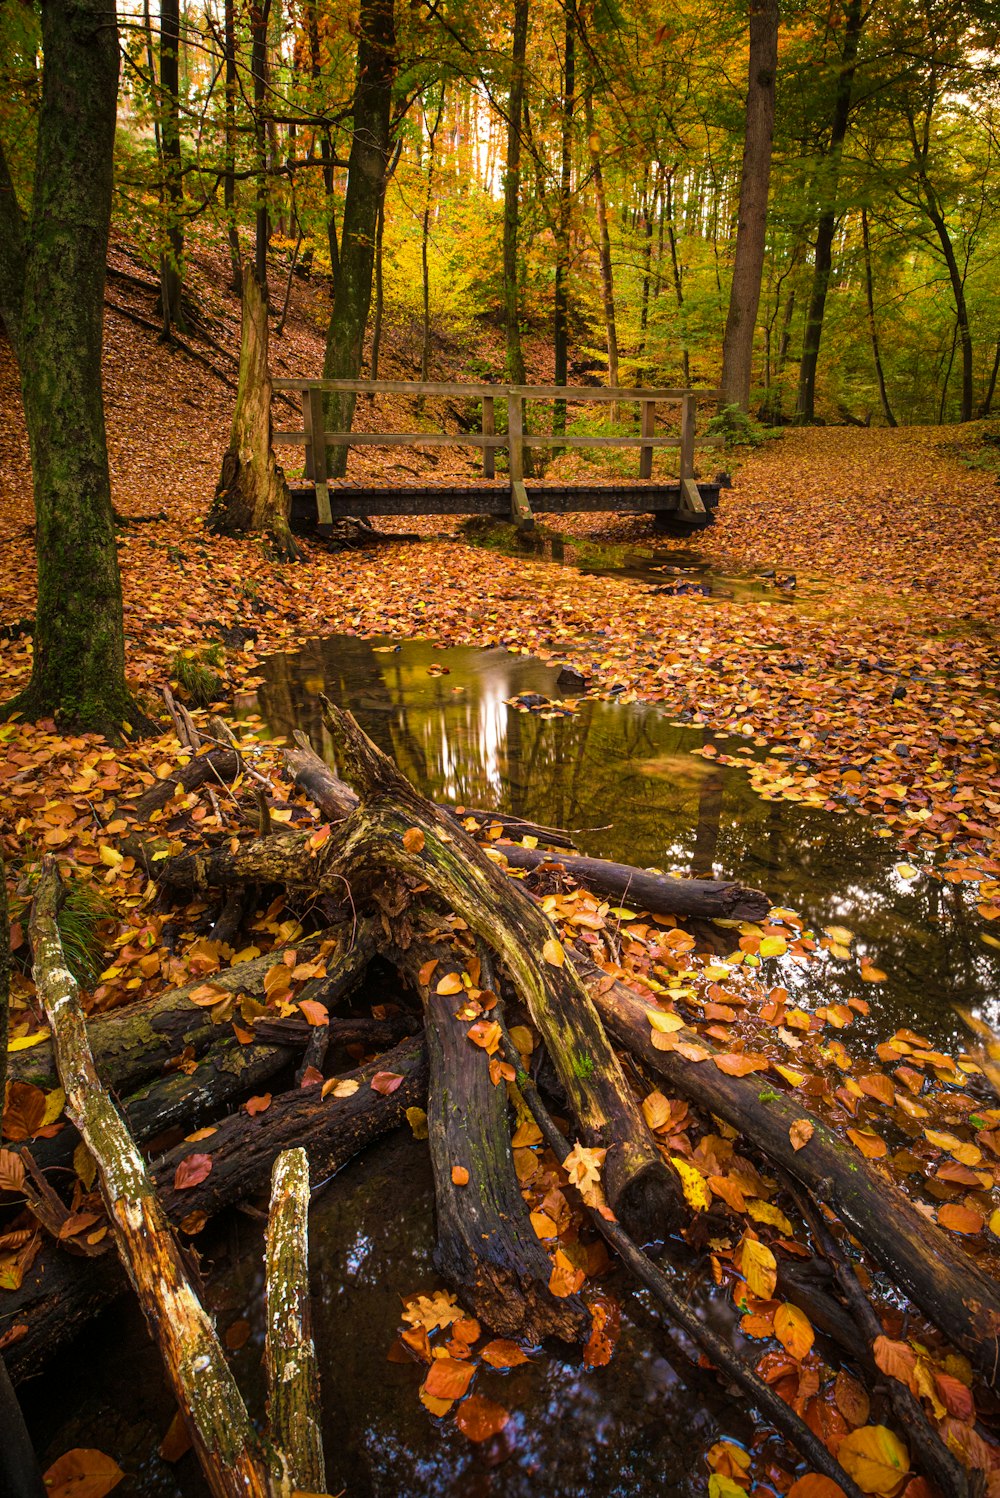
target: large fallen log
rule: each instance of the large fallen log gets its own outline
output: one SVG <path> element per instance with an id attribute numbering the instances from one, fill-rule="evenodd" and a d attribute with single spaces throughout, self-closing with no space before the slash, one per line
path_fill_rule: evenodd
<path id="1" fill-rule="evenodd" d="M 655 914 L 670 914 L 686 918 L 719 918 L 758 921 L 765 918 L 770 907 L 770 900 L 764 892 L 727 881 L 678 878 L 604 860 L 565 853 L 553 854 L 504 842 L 494 844 L 497 853 L 503 854 L 510 868 L 529 871 L 545 868 L 562 869 L 580 885 L 595 894 Z"/>
<path id="2" fill-rule="evenodd" d="M 450 946 L 419 940 L 400 955 L 400 966 L 424 998 L 429 1069 L 427 1114 L 436 1206 L 436 1267 L 478 1319 L 498 1333 L 538 1343 L 551 1334 L 573 1341 L 585 1337 L 590 1318 L 579 1297 L 556 1297 L 547 1289 L 553 1266 L 532 1227 L 516 1175 L 511 1148 L 506 1087 L 491 1080 L 488 1054 L 468 1038 L 469 1021 L 455 1017 L 466 990 L 450 996 L 436 992 L 438 984 L 450 973 L 462 973 Z M 421 983 L 420 974 L 433 964 L 429 980 Z"/>
<path id="3" fill-rule="evenodd" d="M 771 904 L 764 892 L 729 881 L 682 879 L 604 860 L 561 852 L 557 855 L 504 842 L 495 845 L 511 868 L 532 871 L 551 864 L 560 866 L 579 883 L 593 893 L 655 913 L 688 917 L 760 920 L 766 916 Z M 339 822 L 357 806 L 358 798 L 309 746 L 300 744 L 299 749 L 286 751 L 285 758 L 296 780 L 328 821 Z M 463 814 L 499 823 L 510 836 L 522 837 L 527 831 L 552 844 L 573 847 L 572 840 L 558 829 L 544 828 L 501 813 L 475 812 Z"/>
<path id="4" fill-rule="evenodd" d="M 266 975 L 283 958 L 280 947 L 260 957 L 211 973 L 181 988 L 170 988 L 123 1008 L 96 1017 L 87 1023 L 89 1040 L 101 1078 L 120 1094 L 128 1094 L 158 1075 L 188 1047 L 196 1057 L 220 1034 L 209 1009 L 192 1001 L 191 994 L 208 983 L 225 994 L 263 995 Z M 349 992 L 361 977 L 374 950 L 374 925 L 369 919 L 349 920 L 294 944 L 299 962 L 316 959 L 325 941 L 335 943 L 326 956 L 326 978 L 315 979 L 301 997 L 313 997 L 329 1004 Z M 11 1055 L 9 1079 L 32 1083 L 47 1090 L 57 1085 L 56 1069 L 50 1040 Z"/>
<path id="5" fill-rule="evenodd" d="M 890 1179 L 846 1144 L 817 1116 L 772 1086 L 762 1087 L 759 1075 L 729 1076 L 709 1061 L 694 1062 L 673 1051 L 653 1047 L 647 1011 L 650 1005 L 619 981 L 607 986 L 606 975 L 581 953 L 572 957 L 610 1034 L 681 1095 L 733 1126 L 772 1162 L 830 1207 L 917 1307 L 966 1355 L 993 1389 L 1000 1388 L 1000 1289 L 945 1232 L 919 1212 Z M 807 1143 L 796 1150 L 790 1132 L 796 1123 L 813 1127 Z M 681 1030 L 677 1036 L 709 1048 L 703 1037 Z"/>
<path id="6" fill-rule="evenodd" d="M 417 793 L 391 760 L 364 735 L 352 717 L 326 703 L 325 721 L 336 742 L 340 761 L 362 804 L 317 847 L 311 834 L 281 833 L 206 853 L 185 853 L 165 862 L 162 879 L 167 888 L 188 892 L 250 884 L 277 884 L 331 893 L 349 888 L 354 901 L 383 884 L 387 868 L 425 884 L 496 953 L 542 1036 L 589 1146 L 607 1149 L 605 1187 L 611 1207 L 641 1236 L 662 1233 L 674 1218 L 675 1202 L 667 1171 L 592 1004 L 547 917 L 453 820 Z"/>

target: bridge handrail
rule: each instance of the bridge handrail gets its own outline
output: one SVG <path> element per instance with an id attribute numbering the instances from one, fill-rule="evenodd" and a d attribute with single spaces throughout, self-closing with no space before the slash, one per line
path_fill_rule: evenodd
<path id="1" fill-rule="evenodd" d="M 430 382 L 398 380 L 375 381 L 358 379 L 300 379 L 273 378 L 273 389 L 282 392 L 316 390 L 320 391 L 368 394 L 408 394 L 430 396 L 478 396 L 496 399 L 519 395 L 522 399 L 563 399 L 574 402 L 679 401 L 688 396 L 709 400 L 718 400 L 722 393 L 716 389 L 693 387 L 656 387 L 521 385 L 480 382 Z"/>

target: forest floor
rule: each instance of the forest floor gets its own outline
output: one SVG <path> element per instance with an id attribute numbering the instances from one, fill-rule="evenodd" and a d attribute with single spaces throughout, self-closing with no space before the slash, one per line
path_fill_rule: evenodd
<path id="1" fill-rule="evenodd" d="M 182 932 L 172 953 L 159 952 L 147 876 L 117 848 L 124 826 L 114 808 L 175 768 L 183 753 L 160 707 L 160 688 L 176 682 L 178 661 L 208 653 L 230 692 L 254 687 L 262 657 L 335 632 L 507 649 L 578 667 L 591 696 L 659 704 L 670 716 L 743 740 L 759 752 L 744 767 L 759 795 L 871 817 L 911 862 L 979 888 L 980 939 L 997 948 L 1000 916 L 1000 639 L 1000 494 L 994 473 L 967 465 L 981 433 L 972 430 L 819 428 L 790 432 L 756 451 L 740 452 L 715 525 L 692 542 L 659 537 L 646 519 L 611 515 L 567 516 L 560 530 L 583 542 L 656 548 L 659 562 L 687 565 L 691 549 L 720 573 L 773 573 L 771 593 L 751 599 L 708 598 L 621 576 L 592 575 L 539 558 L 472 546 L 451 516 L 401 522 L 422 539 L 341 554 L 307 541 L 302 564 L 279 565 L 260 540 L 215 539 L 203 527 L 229 430 L 238 330 L 236 303 L 221 291 L 224 266 L 208 255 L 192 266 L 200 320 L 189 340 L 200 360 L 157 341 L 154 286 L 120 245 L 114 253 L 106 331 L 105 389 L 115 507 L 125 516 L 167 516 L 120 532 L 128 675 L 140 701 L 165 724 L 161 737 L 117 750 L 92 737 L 61 735 L 52 723 L 5 725 L 0 731 L 0 833 L 14 883 L 22 861 L 46 849 L 99 883 L 113 910 L 104 935 L 114 956 L 86 1001 L 93 1010 L 111 1008 L 217 966 L 221 959 L 195 931 Z M 30 469 L 13 361 L 0 343 L 0 572 L 3 576 L 0 697 L 14 693 L 30 671 L 30 636 L 15 629 L 33 614 L 35 590 Z M 319 369 L 324 311 L 320 294 L 296 281 L 286 334 L 274 343 L 272 368 L 283 376 Z M 356 470 L 390 482 L 397 469 L 452 480 L 474 475 L 470 458 L 367 453 Z M 419 350 L 413 330 L 396 330 L 390 336 L 383 376 L 414 377 Z M 12 1034 L 24 1041 L 36 1027 L 29 979 L 16 976 Z M 259 764 L 294 799 L 276 744 L 261 744 Z M 434 376 L 462 379 L 464 352 L 441 344 Z M 217 651 L 222 632 L 238 624 L 256 632 L 243 648 Z M 982 1180 L 973 1213 L 983 1240 L 992 1200 Z M 207 804 L 192 813 L 195 830 L 219 831 Z M 14 893 L 14 945 L 23 956 L 22 900 Z M 377 419 L 393 426 L 404 412 L 390 401 Z M 232 831 L 239 818 L 224 797 L 223 816 Z M 885 977 L 861 961 L 860 980 Z M 547 376 L 540 349 L 532 374 Z M 787 606 L 794 587 L 809 595 Z"/>

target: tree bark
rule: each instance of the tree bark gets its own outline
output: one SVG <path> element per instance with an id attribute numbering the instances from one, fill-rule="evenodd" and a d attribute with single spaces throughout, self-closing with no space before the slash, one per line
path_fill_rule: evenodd
<path id="1" fill-rule="evenodd" d="M 789 1096 L 761 1086 L 759 1077 L 733 1077 L 722 1072 L 708 1059 L 699 1063 L 653 1046 L 645 1002 L 620 982 L 605 986 L 601 970 L 582 956 L 573 956 L 608 1031 L 657 1075 L 701 1107 L 732 1125 L 777 1165 L 830 1206 L 897 1285 L 976 1367 L 993 1389 L 1000 1385 L 996 1349 L 1000 1328 L 1000 1290 L 942 1230 L 924 1218 L 903 1194 L 856 1152 L 849 1149 L 828 1126 Z M 792 1124 L 806 1120 L 814 1130 L 805 1146 L 796 1150 L 788 1134 Z M 703 1038 L 681 1031 L 678 1038 L 694 1040 L 705 1049 Z"/>
<path id="2" fill-rule="evenodd" d="M 617 387 L 619 383 L 619 366 L 617 324 L 609 224 L 601 158 L 601 142 L 595 130 L 593 110 L 593 88 L 588 87 L 585 97 L 586 124 L 599 232 L 599 257 L 608 360 L 608 386 Z M 617 406 L 613 410 L 613 417 L 617 420 Z"/>
<path id="3" fill-rule="evenodd" d="M 5 320 L 18 360 L 33 471 L 38 579 L 32 678 L 24 693 L 5 705 L 0 716 L 16 711 L 27 720 L 48 717 L 117 739 L 151 727 L 131 697 L 125 681 L 122 600 L 108 468 L 101 375 L 104 286 L 111 204 L 119 54 L 115 9 L 110 0 L 50 0 L 42 14 L 44 64 L 30 223 L 26 227 L 5 166 L 0 158 L 0 284 Z"/>
<path id="4" fill-rule="evenodd" d="M 733 275 L 724 337 L 721 383 L 723 405 L 736 405 L 745 411 L 749 405 L 754 337 L 765 249 L 772 143 L 774 126 L 779 0 L 751 0 L 748 84 L 743 162 L 739 196 L 739 213 Z"/>
<path id="5" fill-rule="evenodd" d="M 863 205 L 861 214 L 863 249 L 864 258 L 867 316 L 873 358 L 879 390 L 880 400 L 887 425 L 891 428 L 896 427 L 897 423 L 889 401 L 880 350 L 875 313 L 873 271 L 867 210 Z"/>
<path id="6" fill-rule="evenodd" d="M 851 111 L 854 78 L 860 37 L 865 18 L 862 0 L 847 0 L 844 10 L 843 48 L 840 63 L 828 149 L 819 165 L 823 204 L 817 226 L 813 280 L 805 326 L 800 366 L 796 418 L 799 423 L 812 423 L 815 413 L 815 385 L 826 303 L 832 267 L 832 250 L 837 222 L 837 201 L 842 153 Z"/>
<path id="7" fill-rule="evenodd" d="M 518 244 L 520 221 L 521 158 L 529 0 L 514 0 L 510 86 L 508 100 L 507 139 L 504 190 L 502 269 L 503 273 L 503 313 L 506 355 L 506 377 L 511 384 L 524 384 L 527 378 L 520 332 Z"/>
<path id="8" fill-rule="evenodd" d="M 184 239 L 180 216 L 183 199 L 183 188 L 179 96 L 180 0 L 161 0 L 160 9 L 159 81 L 160 85 L 159 107 L 166 243 L 161 257 L 160 278 L 164 337 L 169 337 L 173 327 L 186 332 L 182 311 L 182 266 Z"/>
<path id="9" fill-rule="evenodd" d="M 236 53 L 235 0 L 224 0 L 225 127 L 224 184 L 224 204 L 227 220 L 227 234 L 230 254 L 231 274 L 231 291 L 242 296 L 242 256 L 236 216 L 235 166 L 236 160 L 236 106 L 238 87 Z"/>
<path id="10" fill-rule="evenodd" d="M 566 385 L 568 377 L 569 309 L 568 287 L 571 243 L 572 209 L 572 155 L 576 81 L 575 57 L 577 22 L 574 0 L 565 0 L 563 92 L 560 125 L 560 180 L 557 224 L 553 314 L 554 380 L 557 385 Z M 557 399 L 554 405 L 553 431 L 560 434 L 566 430 L 566 402 Z"/>
<path id="11" fill-rule="evenodd" d="M 240 536 L 257 532 L 266 533 L 282 559 L 295 560 L 301 556 L 289 526 L 291 499 L 284 473 L 276 460 L 272 445 L 272 386 L 268 362 L 269 329 L 267 295 L 255 268 L 248 266 L 243 272 L 242 327 L 238 388 L 229 444 L 208 519 L 209 529 L 218 534 Z"/>
<path id="12" fill-rule="evenodd" d="M 364 339 L 371 299 L 378 212 L 383 193 L 389 153 L 392 89 L 396 58 L 394 0 L 361 0 L 356 87 L 353 117 L 353 132 L 333 308 L 327 336 L 323 373 L 325 379 L 358 379 L 362 364 Z M 351 430 L 356 400 L 355 394 L 329 394 L 325 403 L 328 430 Z M 349 448 L 343 445 L 331 449 L 327 468 L 331 479 L 345 476 Z"/>

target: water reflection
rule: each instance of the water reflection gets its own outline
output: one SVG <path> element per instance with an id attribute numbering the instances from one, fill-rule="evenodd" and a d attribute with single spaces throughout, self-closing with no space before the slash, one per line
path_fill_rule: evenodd
<path id="1" fill-rule="evenodd" d="M 365 729 L 423 791 L 440 801 L 507 811 L 550 825 L 580 829 L 578 844 L 588 853 L 647 866 L 732 877 L 765 888 L 776 903 L 795 907 L 815 927 L 845 925 L 889 980 L 876 989 L 860 982 L 857 962 L 825 961 L 820 969 L 781 964 L 780 979 L 815 1004 L 862 994 L 872 1002 L 873 1013 L 860 1032 L 877 1039 L 901 1024 L 928 1031 L 938 1044 L 954 1044 L 963 1033 L 950 1005 L 968 1004 L 1000 1022 L 1000 958 L 980 941 L 974 889 L 923 876 L 907 881 L 895 871 L 902 854 L 864 818 L 755 797 L 739 768 L 710 762 L 690 752 L 711 737 L 704 730 L 672 723 L 652 707 L 581 701 L 575 714 L 548 719 L 504 705 L 517 694 L 558 697 L 557 668 L 500 649 L 438 648 L 428 641 L 392 642 L 337 635 L 264 663 L 258 696 L 241 698 L 238 707 L 259 710 L 274 733 L 289 735 L 300 727 L 330 763 L 335 756 L 319 710 L 321 691 L 353 711 Z"/>

